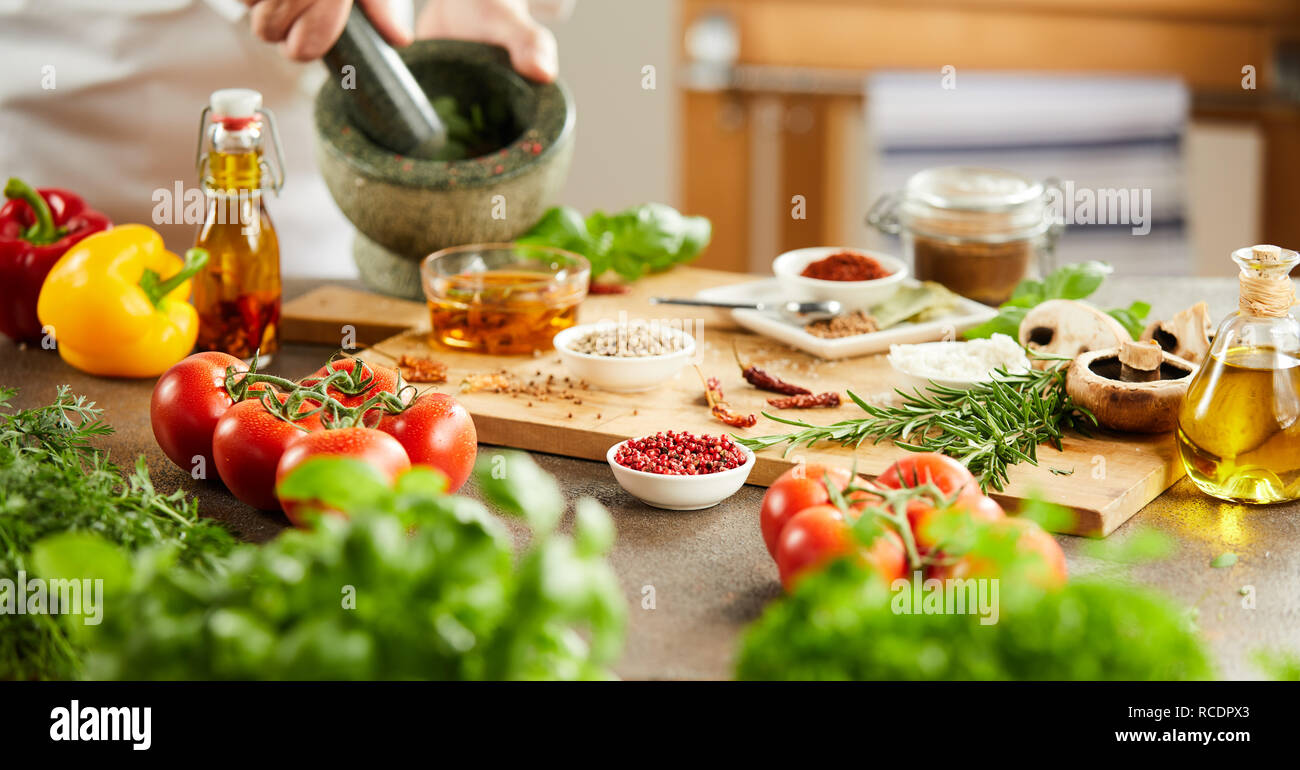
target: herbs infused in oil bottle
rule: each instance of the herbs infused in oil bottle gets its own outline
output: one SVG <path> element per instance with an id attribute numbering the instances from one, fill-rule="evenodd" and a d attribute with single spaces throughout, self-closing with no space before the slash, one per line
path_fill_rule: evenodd
<path id="1" fill-rule="evenodd" d="M 1217 331 L 1210 353 L 1193 379 L 1180 412 L 1177 439 L 1182 460 L 1190 478 L 1202 490 L 1215 498 L 1245 503 L 1273 503 L 1300 499 L 1300 322 L 1290 313 L 1297 301 L 1289 274 L 1300 262 L 1298 253 L 1271 245 L 1238 249 L 1232 256 L 1241 268 L 1239 310 L 1226 318 Z"/>

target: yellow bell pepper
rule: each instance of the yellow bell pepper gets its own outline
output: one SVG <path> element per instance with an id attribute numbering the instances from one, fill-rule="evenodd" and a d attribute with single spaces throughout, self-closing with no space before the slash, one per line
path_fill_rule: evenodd
<path id="1" fill-rule="evenodd" d="M 144 225 L 128 224 L 88 237 L 69 249 L 52 267 L 42 287 L 36 308 L 41 322 L 50 328 L 61 357 L 71 366 L 94 375 L 124 377 L 155 377 L 192 351 L 198 333 L 198 314 L 188 300 L 191 277 L 207 262 L 207 251 L 191 248 L 184 261 L 166 249 L 158 233 Z"/>

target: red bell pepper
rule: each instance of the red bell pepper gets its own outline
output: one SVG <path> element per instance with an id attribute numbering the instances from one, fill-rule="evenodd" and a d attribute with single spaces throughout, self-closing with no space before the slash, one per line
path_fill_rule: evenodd
<path id="1" fill-rule="evenodd" d="M 43 282 L 53 266 L 68 249 L 86 237 L 112 227 L 107 216 L 86 206 L 81 198 L 65 190 L 46 188 L 37 191 L 17 178 L 10 178 L 4 188 L 4 196 L 9 199 L 0 209 L 0 332 L 18 341 L 36 342 L 40 340 L 42 326 L 37 316 L 37 302 Z"/>

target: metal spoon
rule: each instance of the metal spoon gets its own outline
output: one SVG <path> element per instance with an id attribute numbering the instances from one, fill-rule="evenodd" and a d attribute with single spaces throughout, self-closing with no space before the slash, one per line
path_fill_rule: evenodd
<path id="1" fill-rule="evenodd" d="M 750 309 L 766 312 L 773 312 L 787 319 L 801 323 L 824 319 L 840 315 L 843 311 L 841 303 L 834 301 L 825 301 L 803 302 L 798 301 L 776 302 L 732 302 L 679 298 L 652 297 L 649 301 L 653 304 L 666 304 L 734 309 Z"/>

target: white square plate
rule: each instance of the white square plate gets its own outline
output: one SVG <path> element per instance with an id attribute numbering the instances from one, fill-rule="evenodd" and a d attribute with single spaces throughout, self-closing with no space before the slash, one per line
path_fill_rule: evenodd
<path id="1" fill-rule="evenodd" d="M 891 344 L 908 344 L 953 339 L 962 332 L 996 316 L 997 310 L 970 299 L 963 298 L 949 316 L 922 323 L 904 323 L 884 331 L 833 339 L 820 338 L 808 333 L 800 326 L 769 313 L 745 309 L 732 310 L 732 315 L 737 324 L 756 333 L 775 339 L 796 348 L 825 359 L 838 359 L 887 352 Z M 762 280 L 707 289 L 698 293 L 696 297 L 704 300 L 733 302 L 788 301 L 788 287 L 782 287 L 775 277 Z M 914 279 L 904 285 L 919 285 Z"/>

